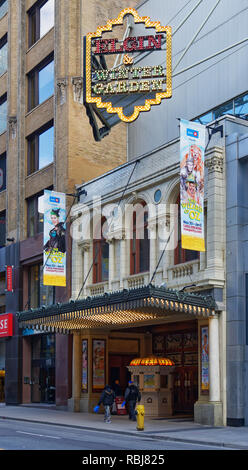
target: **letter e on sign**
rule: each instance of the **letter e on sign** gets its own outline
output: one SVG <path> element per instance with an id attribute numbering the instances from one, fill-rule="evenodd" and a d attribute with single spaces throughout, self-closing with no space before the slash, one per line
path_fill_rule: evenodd
<path id="1" fill-rule="evenodd" d="M 13 314 L 9 313 L 7 314 L 0 315 L 0 338 L 4 337 L 8 337 L 13 336 Z"/>

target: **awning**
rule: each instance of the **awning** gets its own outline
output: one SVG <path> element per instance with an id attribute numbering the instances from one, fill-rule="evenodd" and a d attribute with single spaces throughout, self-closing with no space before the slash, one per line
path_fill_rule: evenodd
<path id="1" fill-rule="evenodd" d="M 125 328 L 132 326 L 157 323 L 170 315 L 175 315 L 175 320 L 178 313 L 186 314 L 194 318 L 207 318 L 215 315 L 217 306 L 214 299 L 211 295 L 206 296 L 149 285 L 143 287 L 113 292 L 98 296 L 89 297 L 75 301 L 71 301 L 67 303 L 44 306 L 38 309 L 32 309 L 17 314 L 20 328 L 29 328 L 46 331 L 54 331 L 62 333 L 69 333 L 74 330 L 80 330 L 92 328 L 101 328 L 103 327 L 108 329 Z"/>

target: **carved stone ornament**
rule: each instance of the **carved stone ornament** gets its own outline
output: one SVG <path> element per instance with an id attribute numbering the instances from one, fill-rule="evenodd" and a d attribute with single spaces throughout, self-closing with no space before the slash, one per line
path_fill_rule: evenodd
<path id="1" fill-rule="evenodd" d="M 59 93 L 59 97 L 60 105 L 62 105 L 66 103 L 66 88 L 68 84 L 67 78 L 59 78 L 57 81 L 57 85 Z"/>
<path id="2" fill-rule="evenodd" d="M 90 248 L 91 244 L 89 240 L 82 240 L 79 244 L 79 245 L 82 250 L 82 251 L 87 252 L 91 249 Z"/>
<path id="3" fill-rule="evenodd" d="M 78 103 L 83 104 L 83 78 L 81 77 L 72 77 L 73 93 L 74 97 L 74 101 Z"/>
<path id="4" fill-rule="evenodd" d="M 9 124 L 9 131 L 10 135 L 13 140 L 16 138 L 17 132 L 17 117 L 15 116 L 9 116 L 9 120 L 8 118 Z"/>
<path id="5" fill-rule="evenodd" d="M 221 152 L 214 152 L 211 156 L 206 159 L 205 163 L 208 169 L 208 172 L 211 173 L 215 172 L 219 173 L 223 173 L 223 166 L 224 160 L 223 156 Z"/>

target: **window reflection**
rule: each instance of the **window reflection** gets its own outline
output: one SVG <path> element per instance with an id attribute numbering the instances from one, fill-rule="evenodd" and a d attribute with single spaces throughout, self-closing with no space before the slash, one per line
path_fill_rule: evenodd
<path id="1" fill-rule="evenodd" d="M 39 136 L 39 169 L 40 169 L 48 165 L 53 162 L 54 152 L 54 128 L 52 127 L 47 130 L 41 134 Z"/>
<path id="2" fill-rule="evenodd" d="M 217 108 L 213 111 L 213 115 L 214 119 L 218 119 L 217 118 L 226 114 L 234 114 L 234 111 L 233 100 L 229 101 L 230 102 L 225 103 Z"/>
<path id="3" fill-rule="evenodd" d="M 7 36 L 5 36 L 5 38 L 1 41 L 0 42 L 0 75 L 4 74 L 6 72 L 7 68 L 8 53 L 8 49 Z"/>
<path id="4" fill-rule="evenodd" d="M 248 114 L 248 94 L 244 95 L 235 99 L 234 103 L 235 107 L 235 115 L 237 115 L 241 117 Z"/>
<path id="5" fill-rule="evenodd" d="M 0 100 L 0 134 L 1 134 L 6 131 L 7 127 L 7 97 L 5 97 Z"/>
<path id="6" fill-rule="evenodd" d="M 54 94 L 54 61 L 52 61 L 42 69 L 39 72 L 39 76 L 38 80 L 39 86 L 39 104 L 46 100 L 47 99 Z"/>
<path id="7" fill-rule="evenodd" d="M 7 13 L 8 9 L 8 0 L 1 0 L 0 3 L 0 19 Z"/>
<path id="8" fill-rule="evenodd" d="M 54 0 L 48 0 L 40 9 L 40 37 L 41 37 L 47 33 L 54 25 Z"/>

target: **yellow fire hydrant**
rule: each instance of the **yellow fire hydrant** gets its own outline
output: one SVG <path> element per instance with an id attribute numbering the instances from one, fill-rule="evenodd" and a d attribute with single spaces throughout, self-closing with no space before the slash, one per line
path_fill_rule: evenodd
<path id="1" fill-rule="evenodd" d="M 144 405 L 137 405 L 136 409 L 137 421 L 137 430 L 141 431 L 144 430 L 144 416 L 145 414 Z"/>

